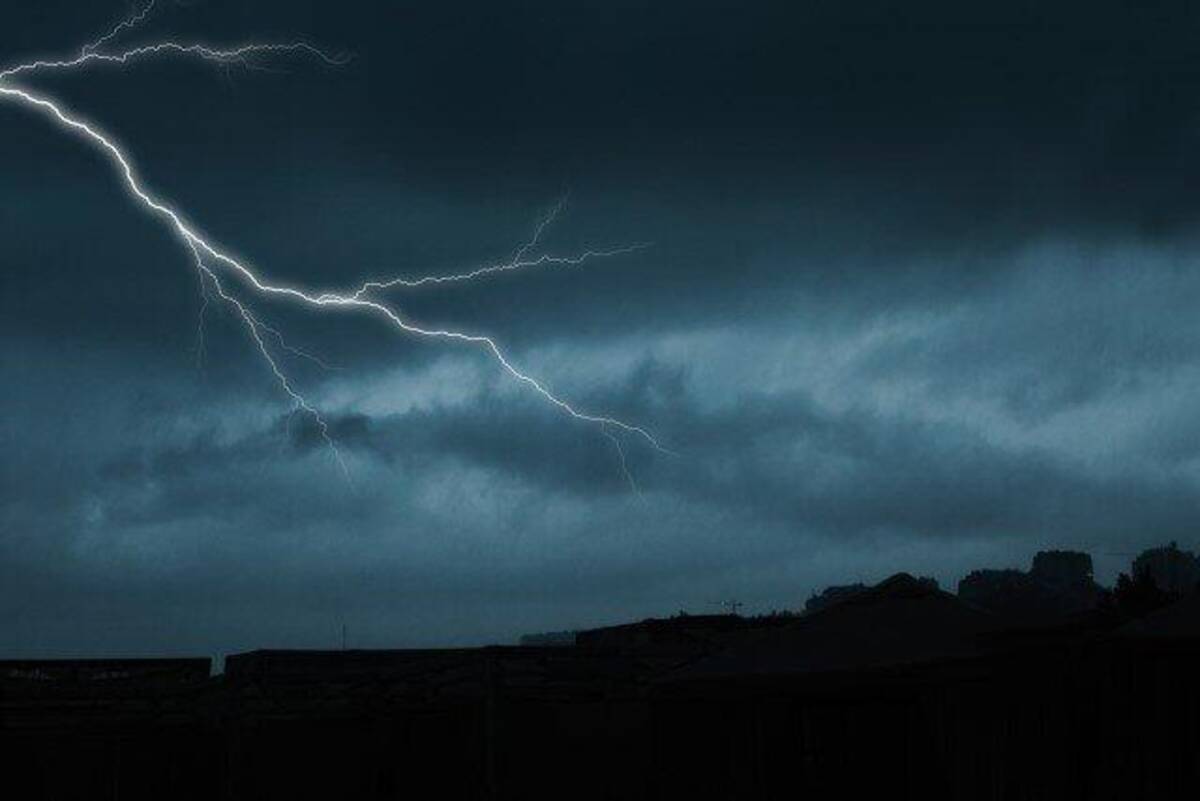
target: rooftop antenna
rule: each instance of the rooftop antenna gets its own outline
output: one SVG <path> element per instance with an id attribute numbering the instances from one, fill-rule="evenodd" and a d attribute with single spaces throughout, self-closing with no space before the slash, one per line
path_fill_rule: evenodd
<path id="1" fill-rule="evenodd" d="M 743 604 L 743 603 L 735 599 L 728 599 L 728 600 L 708 602 L 712 605 L 717 605 L 723 607 L 727 614 L 737 616 Z"/>

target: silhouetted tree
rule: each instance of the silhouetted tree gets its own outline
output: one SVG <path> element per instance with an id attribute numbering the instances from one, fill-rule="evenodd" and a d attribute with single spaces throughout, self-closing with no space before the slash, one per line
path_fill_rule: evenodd
<path id="1" fill-rule="evenodd" d="M 781 622 L 797 618 L 802 615 L 798 612 L 787 609 L 773 609 L 767 613 L 751 616 L 750 620 L 757 622 Z"/>
<path id="2" fill-rule="evenodd" d="M 1147 570 L 1138 570 L 1132 578 L 1126 573 L 1120 573 L 1112 594 L 1113 602 L 1122 613 L 1134 617 L 1140 617 L 1178 600 L 1178 594 L 1160 588 L 1151 572 Z"/>
<path id="3" fill-rule="evenodd" d="M 1180 595 L 1188 593 L 1200 580 L 1200 558 L 1193 553 L 1179 548 L 1178 544 L 1174 541 L 1165 546 L 1148 549 L 1139 554 L 1132 564 L 1132 572 L 1136 574 L 1147 570 L 1161 589 Z"/>

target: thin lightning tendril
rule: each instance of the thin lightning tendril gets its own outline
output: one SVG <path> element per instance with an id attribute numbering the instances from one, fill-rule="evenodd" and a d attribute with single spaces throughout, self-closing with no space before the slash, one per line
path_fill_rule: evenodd
<path id="1" fill-rule="evenodd" d="M 328 425 L 322 414 L 294 389 L 290 380 L 281 369 L 262 337 L 262 330 L 275 331 L 263 325 L 240 300 L 226 292 L 217 275 L 206 265 L 199 249 L 194 242 L 188 242 L 188 246 L 195 259 L 195 266 L 211 283 L 215 291 L 220 298 L 233 306 L 242 318 L 254 342 L 283 391 L 290 397 L 296 410 L 302 410 L 310 416 L 316 424 L 320 435 L 330 450 L 347 480 L 350 478 L 349 471 L 340 451 L 330 435 Z"/>
<path id="2" fill-rule="evenodd" d="M 557 218 L 565 208 L 569 197 L 569 193 L 564 193 L 553 207 L 543 216 L 534 229 L 531 238 L 520 246 L 513 255 L 511 262 L 515 263 L 520 261 L 527 253 L 538 245 L 544 232 Z"/>
<path id="3" fill-rule="evenodd" d="M 394 288 L 414 289 L 429 285 L 446 283 L 467 282 L 490 275 L 546 265 L 559 266 L 578 266 L 591 259 L 612 257 L 631 253 L 650 247 L 650 243 L 640 243 L 607 250 L 588 250 L 572 256 L 557 256 L 546 254 L 530 259 L 525 255 L 538 245 L 544 232 L 557 218 L 566 206 L 568 196 L 564 195 L 538 222 L 530 239 L 520 245 L 509 261 L 478 267 L 463 273 L 427 275 L 415 278 L 397 277 L 385 279 L 376 279 L 365 282 L 352 293 L 352 297 L 360 297 L 374 290 L 386 290 Z"/>
<path id="4" fill-rule="evenodd" d="M 279 348 L 298 358 L 308 361 L 327 372 L 340 371 L 341 367 L 328 363 L 320 357 L 289 344 L 280 331 L 260 321 L 258 326 L 276 339 Z"/>
<path id="5" fill-rule="evenodd" d="M 613 445 L 617 453 L 622 476 L 626 479 L 631 489 L 640 500 L 644 500 L 640 489 L 635 480 L 633 475 L 628 466 L 625 450 L 619 438 L 605 427 L 601 427 L 601 432 Z"/>
<path id="6" fill-rule="evenodd" d="M 151 0 L 139 11 L 135 11 L 128 17 L 117 24 L 108 32 L 96 40 L 83 46 L 80 52 L 82 56 L 98 49 L 118 37 L 124 32 L 140 25 L 155 8 L 157 0 Z"/>
<path id="7" fill-rule="evenodd" d="M 468 282 L 488 275 L 546 265 L 565 266 L 578 266 L 591 259 L 611 257 L 629 254 L 650 247 L 649 242 L 636 244 L 608 250 L 588 250 L 573 256 L 557 256 L 545 254 L 532 259 L 516 259 L 506 262 L 479 267 L 464 273 L 422 276 L 414 279 L 398 277 L 384 280 L 374 280 L 366 282 L 349 295 L 357 299 L 374 290 L 385 290 L 397 287 L 412 289 L 434 284 Z"/>
<path id="8" fill-rule="evenodd" d="M 205 336 L 205 327 L 206 315 L 210 301 L 210 297 L 204 279 L 203 273 L 197 270 L 199 290 L 201 297 L 201 304 L 197 314 L 196 341 L 195 347 L 196 363 L 197 370 L 200 370 L 203 366 L 206 355 Z"/>
<path id="9" fill-rule="evenodd" d="M 9 101 L 45 115 L 62 130 L 100 150 L 113 165 L 131 197 L 149 213 L 163 220 L 193 256 L 206 303 L 205 283 L 238 314 L 280 388 L 293 402 L 293 413 L 300 410 L 311 417 L 345 476 L 350 474 L 323 415 L 295 387 L 264 340 L 264 333 L 273 337 L 284 351 L 329 368 L 322 360 L 287 344 L 279 331 L 261 322 L 242 300 L 227 290 L 216 270 L 218 266 L 261 295 L 295 302 L 316 309 L 372 314 L 404 334 L 483 348 L 509 375 L 573 419 L 595 424 L 617 447 L 623 470 L 634 488 L 620 442 L 609 429 L 637 435 L 658 450 L 669 453 L 647 429 L 611 417 L 583 412 L 547 389 L 542 383 L 516 367 L 491 337 L 442 328 L 427 328 L 411 323 L 392 308 L 369 294 L 373 291 L 397 288 L 411 289 L 434 284 L 469 281 L 493 274 L 541 266 L 578 266 L 589 260 L 631 253 L 649 246 L 643 243 L 607 250 L 588 250 L 572 256 L 529 255 L 565 205 L 565 196 L 538 223 L 531 238 L 520 246 L 510 260 L 455 274 L 373 280 L 349 292 L 313 292 L 269 280 L 246 263 L 218 247 L 191 226 L 178 210 L 142 185 L 130 158 L 111 136 L 66 110 L 54 100 L 12 83 L 13 77 L 51 70 L 77 70 L 93 64 L 126 64 L 137 59 L 161 56 L 188 56 L 224 65 L 237 64 L 248 66 L 252 57 L 294 53 L 313 56 L 330 65 L 344 64 L 347 58 L 331 56 L 306 43 L 249 44 L 226 50 L 167 41 L 111 53 L 101 51 L 111 40 L 141 24 L 156 5 L 153 0 L 94 42 L 84 46 L 77 57 L 60 60 L 38 60 L 0 70 L 0 101 Z M 202 348 L 203 316 L 199 330 Z"/>

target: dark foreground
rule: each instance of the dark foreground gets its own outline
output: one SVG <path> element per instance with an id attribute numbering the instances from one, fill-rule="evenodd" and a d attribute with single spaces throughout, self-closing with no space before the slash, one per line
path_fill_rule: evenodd
<path id="1" fill-rule="evenodd" d="M 868 797 L 939 799 L 1141 799 L 1200 798 L 1200 603 L 1194 595 L 1133 623 L 1097 612 L 1043 624 L 1005 625 L 954 597 L 899 576 L 856 598 L 804 618 L 755 622 L 730 616 L 678 618 L 591 632 L 573 647 L 510 647 L 425 651 L 255 652 L 228 657 L 224 676 L 209 677 L 209 660 L 0 661 L 0 797 L 18 799 L 366 799 L 421 798 L 742 799 Z"/>

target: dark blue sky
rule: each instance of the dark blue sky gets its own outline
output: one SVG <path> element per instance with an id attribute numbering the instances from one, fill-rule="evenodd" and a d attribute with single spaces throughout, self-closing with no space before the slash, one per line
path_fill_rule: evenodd
<path id="1" fill-rule="evenodd" d="M 1193 546 L 1200 487 L 1195 242 L 1200 167 L 1200 29 L 1191 3 L 709 2 L 204 2 L 163 2 L 128 45 L 164 38 L 217 45 L 299 38 L 354 58 L 340 68 L 292 56 L 240 68 L 161 60 L 22 80 L 111 132 L 134 158 L 147 185 L 177 204 L 200 230 L 277 281 L 339 290 L 371 276 L 447 272 L 508 257 L 568 189 L 570 202 L 541 245 L 552 254 L 652 241 L 649 249 L 567 270 L 537 269 L 465 285 L 385 296 L 413 320 L 494 336 L 519 365 L 578 406 L 649 427 L 677 454 L 670 457 L 624 439 L 634 492 L 604 432 L 557 413 L 477 350 L 397 336 L 376 321 L 254 301 L 263 319 L 340 369 L 326 372 L 282 355 L 297 384 L 328 417 L 351 474 L 347 483 L 305 417 L 295 415 L 230 311 L 210 303 L 200 344 L 201 295 L 185 249 L 126 197 L 107 162 L 30 111 L 0 102 L 0 645 L 6 654 L 222 652 L 261 646 L 335 646 L 345 621 L 352 646 L 502 642 L 522 633 L 692 610 L 735 596 L 751 610 L 800 606 L 812 589 L 908 569 L 952 583 L 970 568 L 1020 566 L 1043 546 L 1090 549 L 1105 581 L 1129 561 L 1124 553 L 1173 538 Z M 5 9 L 0 63 L 72 53 L 127 12 L 123 4 L 40 0 Z"/>

